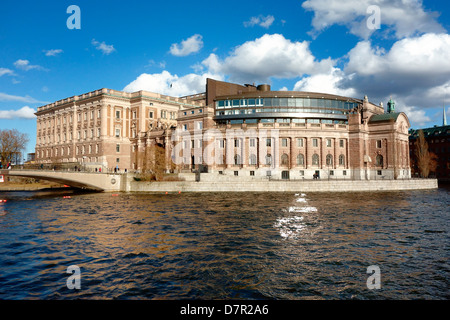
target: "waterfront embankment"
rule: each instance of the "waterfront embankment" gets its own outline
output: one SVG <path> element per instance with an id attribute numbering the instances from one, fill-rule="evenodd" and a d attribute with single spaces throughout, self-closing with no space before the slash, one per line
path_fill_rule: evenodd
<path id="1" fill-rule="evenodd" d="M 181 181 L 153 182 L 131 181 L 127 191 L 134 192 L 204 192 L 350 192 L 373 191 L 391 191 L 414 190 L 421 190 L 434 189 L 438 188 L 438 183 L 436 179 L 411 179 L 409 180 L 325 180 L 283 181 L 254 180 L 252 181 L 197 181 Z"/>

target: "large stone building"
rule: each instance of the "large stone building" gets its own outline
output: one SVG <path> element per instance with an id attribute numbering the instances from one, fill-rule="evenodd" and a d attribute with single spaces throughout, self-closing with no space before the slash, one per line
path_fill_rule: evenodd
<path id="1" fill-rule="evenodd" d="M 164 149 L 166 170 L 179 172 L 192 170 L 244 177 L 287 179 L 393 179 L 410 177 L 410 164 L 408 138 L 409 121 L 405 113 L 396 113 L 394 101 L 388 101 L 388 110 L 369 101 L 321 93 L 285 91 L 271 91 L 269 85 L 240 85 L 208 79 L 205 93 L 178 98 L 143 91 L 131 93 L 103 89 L 66 99 L 38 108 L 36 159 L 39 163 L 79 163 L 89 167 L 99 167 L 111 169 L 117 166 L 123 170 L 146 170 L 148 161 L 156 156 L 148 150 L 157 145 Z"/>

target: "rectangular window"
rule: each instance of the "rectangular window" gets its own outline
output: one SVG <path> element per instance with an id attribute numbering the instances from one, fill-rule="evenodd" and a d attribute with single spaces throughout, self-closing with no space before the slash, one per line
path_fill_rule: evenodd
<path id="1" fill-rule="evenodd" d="M 377 175 L 382 175 L 382 170 L 377 170 Z"/>
<path id="2" fill-rule="evenodd" d="M 266 140 L 266 145 L 267 147 L 271 147 L 271 140 L 272 139 L 268 138 Z"/>
<path id="3" fill-rule="evenodd" d="M 199 121 L 198 123 L 197 121 L 197 129 L 203 129 L 203 122 Z"/>
<path id="4" fill-rule="evenodd" d="M 115 137 L 120 137 L 120 129 L 115 129 Z"/>
<path id="5" fill-rule="evenodd" d="M 250 171 L 250 176 L 255 176 L 255 171 Z"/>
<path id="6" fill-rule="evenodd" d="M 97 137 L 100 138 L 101 134 L 101 130 L 99 127 L 97 130 Z"/>
<path id="7" fill-rule="evenodd" d="M 238 176 L 239 174 L 239 172 L 238 171 L 234 171 L 234 176 Z"/>
<path id="8" fill-rule="evenodd" d="M 116 144 L 116 152 L 120 152 L 120 144 Z"/>
<path id="9" fill-rule="evenodd" d="M 382 141 L 381 140 L 377 140 L 376 143 L 376 147 L 378 148 L 382 148 Z"/>
<path id="10" fill-rule="evenodd" d="M 300 170 L 300 176 L 304 176 L 304 170 Z"/>
<path id="11" fill-rule="evenodd" d="M 119 163 L 120 162 L 120 158 L 116 158 L 116 162 Z"/>
<path id="12" fill-rule="evenodd" d="M 297 138 L 297 147 L 303 147 L 303 138 Z"/>
<path id="13" fill-rule="evenodd" d="M 334 170 L 330 170 L 330 176 L 333 176 L 334 174 Z"/>
<path id="14" fill-rule="evenodd" d="M 344 140 L 342 139 L 340 139 L 339 142 L 340 147 L 343 148 L 344 146 Z"/>
<path id="15" fill-rule="evenodd" d="M 346 176 L 347 175 L 347 171 L 345 170 L 343 170 L 343 175 Z"/>
<path id="16" fill-rule="evenodd" d="M 318 147 L 318 140 L 319 139 L 316 138 L 312 139 L 313 147 Z"/>
<path id="17" fill-rule="evenodd" d="M 239 139 L 235 139 L 234 141 L 234 145 L 235 147 L 239 147 Z"/>
<path id="18" fill-rule="evenodd" d="M 332 145 L 332 140 L 331 139 L 327 139 L 326 141 L 327 145 L 327 147 L 331 147 Z"/>
<path id="19" fill-rule="evenodd" d="M 120 119 L 120 115 L 121 117 L 120 111 L 116 111 L 116 119 Z"/>
<path id="20" fill-rule="evenodd" d="M 251 138 L 249 142 L 250 146 L 251 147 L 255 147 L 255 139 L 253 138 L 252 139 Z"/>
<path id="21" fill-rule="evenodd" d="M 287 138 L 282 138 L 282 147 L 287 147 L 288 146 L 288 142 Z"/>
<path id="22" fill-rule="evenodd" d="M 224 143 L 225 145 L 224 140 L 219 140 L 219 148 L 223 148 L 222 149 L 224 148 Z"/>
<path id="23" fill-rule="evenodd" d="M 153 111 L 150 111 L 149 114 L 149 118 L 153 118 Z"/>
<path id="24" fill-rule="evenodd" d="M 187 131 L 188 130 L 188 126 L 189 125 L 185 124 L 183 126 L 183 131 Z"/>

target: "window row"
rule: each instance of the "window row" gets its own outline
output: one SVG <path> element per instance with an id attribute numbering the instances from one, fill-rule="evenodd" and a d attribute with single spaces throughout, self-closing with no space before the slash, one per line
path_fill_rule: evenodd
<path id="1" fill-rule="evenodd" d="M 256 98 L 254 99 L 243 99 L 225 100 L 221 100 L 216 102 L 216 108 L 219 109 L 227 108 L 258 107 L 308 107 L 329 108 L 350 110 L 357 107 L 358 103 L 346 101 L 327 99 L 303 98 Z"/>
<path id="2" fill-rule="evenodd" d="M 346 114 L 349 112 L 335 109 L 315 108 L 254 108 L 252 109 L 220 110 L 216 111 L 216 116 L 227 115 L 238 115 L 264 113 L 314 113 L 337 114 Z"/>
<path id="3" fill-rule="evenodd" d="M 306 166 L 305 160 L 305 156 L 301 153 L 296 156 L 296 166 Z M 290 162 L 288 154 L 282 154 L 280 160 L 282 166 L 289 166 Z M 320 158 L 318 154 L 313 154 L 311 160 L 311 165 L 316 166 L 320 166 Z M 254 153 L 249 156 L 249 165 L 258 165 L 257 157 Z M 242 157 L 237 153 L 234 157 L 234 165 L 242 165 Z M 267 154 L 265 157 L 265 165 L 272 165 L 273 159 L 271 154 Z M 333 155 L 326 155 L 326 166 L 333 166 Z M 338 158 L 338 166 L 345 166 L 345 156 L 341 154 Z"/>

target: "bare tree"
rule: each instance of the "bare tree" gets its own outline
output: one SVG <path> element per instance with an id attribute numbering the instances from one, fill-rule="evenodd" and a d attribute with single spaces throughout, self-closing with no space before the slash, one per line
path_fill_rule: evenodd
<path id="1" fill-rule="evenodd" d="M 3 164 L 5 164 L 10 161 L 25 149 L 29 139 L 27 134 L 21 133 L 16 129 L 7 130 L 0 130 L 0 159 Z"/>
<path id="2" fill-rule="evenodd" d="M 415 153 L 416 153 L 417 164 L 419 171 L 421 177 L 425 178 L 429 177 L 430 172 L 435 171 L 437 166 L 437 156 L 434 154 L 429 152 L 428 148 L 428 144 L 424 136 L 423 130 L 419 130 L 417 139 L 415 143 L 416 145 L 416 149 Z"/>

